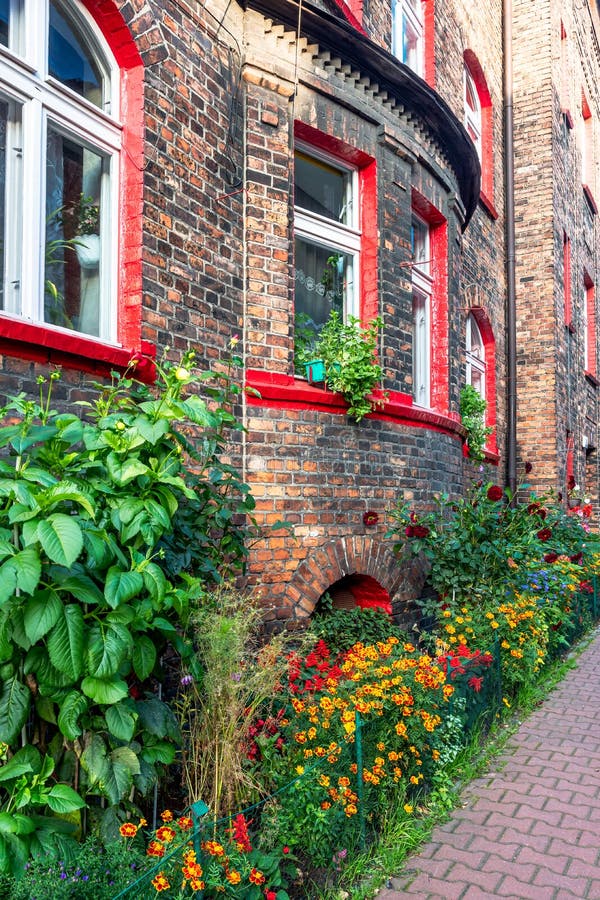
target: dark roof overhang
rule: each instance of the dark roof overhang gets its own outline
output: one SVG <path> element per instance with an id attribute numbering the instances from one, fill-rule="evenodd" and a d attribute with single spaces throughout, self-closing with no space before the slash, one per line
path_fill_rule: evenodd
<path id="1" fill-rule="evenodd" d="M 336 55 L 369 77 L 398 101 L 421 122 L 444 153 L 455 174 L 465 209 L 464 229 L 475 211 L 480 193 L 481 170 L 476 150 L 463 125 L 440 95 L 410 69 L 389 52 L 355 29 L 349 22 L 308 0 L 303 0 L 300 21 L 301 36 Z M 256 10 L 276 22 L 296 31 L 298 23 L 299 0 L 242 0 L 242 7 Z"/>

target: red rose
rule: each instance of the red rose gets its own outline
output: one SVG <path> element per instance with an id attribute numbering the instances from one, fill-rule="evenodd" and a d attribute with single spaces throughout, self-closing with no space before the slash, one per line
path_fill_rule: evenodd
<path id="1" fill-rule="evenodd" d="M 373 511 L 366 511 L 363 515 L 363 522 L 365 526 L 370 527 L 377 525 L 379 520 L 379 516 L 377 512 Z"/>
<path id="2" fill-rule="evenodd" d="M 406 527 L 405 531 L 405 535 L 408 537 L 414 537 L 415 526 L 410 525 Z"/>
<path id="3" fill-rule="evenodd" d="M 418 538 L 422 538 L 426 537 L 429 533 L 429 528 L 425 526 L 417 525 L 412 526 L 414 536 Z"/>
<path id="4" fill-rule="evenodd" d="M 557 553 L 552 551 L 546 554 L 545 554 L 543 558 L 545 562 L 549 563 L 553 563 L 558 559 L 558 555 Z"/>
<path id="5" fill-rule="evenodd" d="M 549 540 L 552 536 L 552 532 L 550 528 L 544 528 L 537 532 L 537 536 L 540 541 L 545 542 Z"/>
<path id="6" fill-rule="evenodd" d="M 487 491 L 487 496 L 490 501 L 495 502 L 501 500 L 503 496 L 503 492 L 502 488 L 496 485 L 491 485 Z"/>
<path id="7" fill-rule="evenodd" d="M 570 561 L 576 564 L 581 564 L 583 560 L 583 554 L 581 551 L 576 554 L 570 556 Z"/>
<path id="8" fill-rule="evenodd" d="M 540 504 L 537 502 L 533 502 L 528 505 L 527 510 L 528 514 L 532 515 L 538 513 L 538 512 L 540 508 Z"/>

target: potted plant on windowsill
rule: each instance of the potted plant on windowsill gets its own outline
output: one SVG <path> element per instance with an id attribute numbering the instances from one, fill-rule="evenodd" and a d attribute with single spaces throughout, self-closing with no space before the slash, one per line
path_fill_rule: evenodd
<path id="1" fill-rule="evenodd" d="M 347 323 L 343 321 L 339 312 L 333 309 L 331 314 L 311 348 L 309 356 L 303 363 L 312 370 L 312 381 L 316 380 L 315 376 L 316 362 L 321 363 L 323 368 L 323 379 L 327 387 L 336 393 L 340 393 L 348 404 L 348 414 L 358 422 L 377 407 L 382 405 L 385 398 L 374 399 L 371 392 L 380 384 L 382 377 L 382 370 L 377 360 L 377 345 L 380 332 L 383 324 L 380 318 L 373 319 L 367 326 L 362 326 L 358 318 L 349 315 Z"/>

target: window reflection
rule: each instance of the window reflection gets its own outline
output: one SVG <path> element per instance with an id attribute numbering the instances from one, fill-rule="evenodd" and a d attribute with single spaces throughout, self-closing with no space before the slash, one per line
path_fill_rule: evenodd
<path id="1" fill-rule="evenodd" d="M 9 39 L 9 12 L 10 0 L 0 0 L 0 44 L 8 47 Z"/>
<path id="2" fill-rule="evenodd" d="M 101 207 L 101 181 L 103 170 L 103 157 L 50 128 L 48 134 L 46 177 L 46 237 L 44 321 L 56 325 L 95 336 L 100 335 L 100 290 L 101 246 L 100 229 Z"/>
<path id="3" fill-rule="evenodd" d="M 102 108 L 103 102 L 103 79 L 101 71 L 83 37 L 77 34 L 75 26 L 64 17 L 55 3 L 50 2 L 50 11 L 48 62 L 49 74 L 86 99 Z"/>

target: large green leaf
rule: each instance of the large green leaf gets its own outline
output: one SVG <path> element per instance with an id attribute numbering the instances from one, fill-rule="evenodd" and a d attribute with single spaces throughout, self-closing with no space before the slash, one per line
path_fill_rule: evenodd
<path id="1" fill-rule="evenodd" d="M 94 518 L 95 512 L 88 496 L 81 491 L 78 485 L 65 480 L 45 491 L 41 499 L 41 505 L 45 508 L 54 506 L 58 503 L 65 502 L 74 503 L 81 507 L 88 513 L 91 518 Z"/>
<path id="2" fill-rule="evenodd" d="M 115 677 L 111 678 L 100 678 L 89 676 L 82 680 L 81 685 L 82 691 L 95 702 L 101 704 L 114 704 L 128 696 L 128 688 L 127 683 L 123 680 Z"/>
<path id="3" fill-rule="evenodd" d="M 53 666 L 60 672 L 75 680 L 80 676 L 83 669 L 84 637 L 84 623 L 82 609 L 77 605 L 71 604 L 63 607 L 58 620 L 48 637 L 48 653 Z"/>
<path id="4" fill-rule="evenodd" d="M 125 571 L 113 565 L 108 571 L 106 578 L 104 594 L 107 602 L 114 609 L 124 602 L 126 602 L 136 596 L 144 587 L 143 577 L 139 572 L 129 570 Z"/>
<path id="5" fill-rule="evenodd" d="M 74 690 L 69 692 L 61 703 L 58 719 L 58 725 L 62 734 L 69 740 L 74 740 L 82 733 L 83 727 L 79 724 L 79 720 L 88 707 L 88 699 L 78 691 Z"/>
<path id="6" fill-rule="evenodd" d="M 171 764 L 175 758 L 175 746 L 165 741 L 159 741 L 154 744 L 146 744 L 142 750 L 142 757 L 146 762 L 151 763 L 159 762 L 165 764 Z"/>
<path id="7" fill-rule="evenodd" d="M 119 740 L 128 742 L 132 739 L 138 717 L 136 713 L 124 703 L 117 703 L 106 710 L 105 716 L 109 731 L 113 736 Z"/>
<path id="8" fill-rule="evenodd" d="M 68 568 L 73 565 L 83 549 L 83 536 L 82 531 L 75 517 L 59 513 L 55 513 L 39 523 L 38 528 L 38 538 L 44 550 L 51 561 Z"/>
<path id="9" fill-rule="evenodd" d="M 0 694 L 0 741 L 10 745 L 15 741 L 28 716 L 32 692 L 15 677 L 6 681 L 2 686 L 2 690 Z"/>
<path id="10" fill-rule="evenodd" d="M 179 736 L 179 729 L 176 718 L 168 705 L 155 697 L 138 702 L 136 707 L 140 717 L 140 721 L 143 726 L 149 733 L 161 738 L 167 737 L 177 740 Z"/>
<path id="11" fill-rule="evenodd" d="M 133 782 L 133 776 L 128 766 L 118 761 L 113 762 L 109 760 L 105 774 L 100 783 L 101 788 L 111 804 L 117 804 L 127 796 L 131 789 Z"/>
<path id="12" fill-rule="evenodd" d="M 32 645 L 43 637 L 54 627 L 59 618 L 62 610 L 61 600 L 54 590 L 44 590 L 38 592 L 26 602 L 24 613 L 24 626 L 26 634 Z"/>
<path id="13" fill-rule="evenodd" d="M 33 547 L 28 547 L 6 560 L 0 569 L 0 598 L 4 595 L 1 582 L 6 577 L 12 586 L 14 584 L 23 592 L 31 594 L 38 585 L 41 574 L 41 563 L 38 551 Z M 14 580 L 10 575 L 10 569 L 14 574 Z M 15 590 L 13 586 L 11 593 Z"/>
<path id="14" fill-rule="evenodd" d="M 85 807 L 85 803 L 75 790 L 67 785 L 63 784 L 56 784 L 51 789 L 47 796 L 47 802 L 49 807 L 56 813 L 63 814 Z"/>
<path id="15" fill-rule="evenodd" d="M 107 457 L 106 461 L 108 473 L 113 481 L 119 486 L 123 486 L 129 483 L 137 477 L 146 474 L 149 470 L 147 466 L 138 459 L 129 457 L 122 459 L 116 454 L 111 452 Z"/>
<path id="16" fill-rule="evenodd" d="M 133 423 L 134 425 L 147 442 L 154 445 L 162 437 L 168 432 L 170 426 L 168 421 L 164 419 L 159 419 L 154 423 L 145 416 L 138 416 Z"/>
<path id="17" fill-rule="evenodd" d="M 92 734 L 86 741 L 86 745 L 81 756 L 81 763 L 88 776 L 91 787 L 102 780 L 105 776 L 110 764 L 107 754 L 106 746 L 102 738 L 97 734 Z"/>
<path id="18" fill-rule="evenodd" d="M 16 759 L 13 758 L 6 763 L 0 766 L 0 782 L 2 782 L 19 777 L 24 774 L 32 772 L 32 767 L 29 761 Z"/>
<path id="19" fill-rule="evenodd" d="M 145 681 L 151 674 L 155 666 L 157 653 L 153 641 L 146 635 L 140 635 L 136 637 L 133 649 L 133 667 L 136 674 L 140 681 Z"/>
<path id="20" fill-rule="evenodd" d="M 131 747 L 122 746 L 114 749 L 110 755 L 112 761 L 120 763 L 128 768 L 132 775 L 137 775 L 140 771 L 140 763 L 137 755 Z"/>
<path id="21" fill-rule="evenodd" d="M 61 591 L 67 591 L 82 603 L 98 605 L 103 605 L 104 599 L 103 595 L 101 591 L 91 578 L 83 574 L 72 574 L 60 582 L 60 587 Z"/>
<path id="22" fill-rule="evenodd" d="M 166 595 L 167 581 L 165 575 L 161 568 L 154 563 L 150 563 L 143 569 L 142 573 L 145 587 L 153 601 L 158 605 L 162 604 Z"/>
<path id="23" fill-rule="evenodd" d="M 131 643 L 127 629 L 96 624 L 89 630 L 86 659 L 86 672 L 93 677 L 100 678 L 109 677 L 117 673 L 126 655 Z M 125 640 L 124 640 L 121 632 L 124 632 Z"/>
<path id="24" fill-rule="evenodd" d="M 0 567 L 0 606 L 4 605 L 14 594 L 16 589 L 16 573 L 14 568 L 12 565 L 12 557 Z"/>

